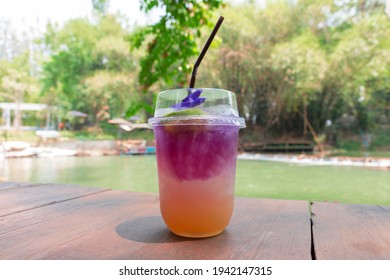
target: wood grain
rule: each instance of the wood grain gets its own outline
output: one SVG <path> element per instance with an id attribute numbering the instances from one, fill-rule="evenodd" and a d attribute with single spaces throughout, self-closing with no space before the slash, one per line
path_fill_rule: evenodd
<path id="1" fill-rule="evenodd" d="M 332 203 L 316 203 L 312 204 L 313 222 L 313 238 L 315 253 L 317 259 L 349 259 L 353 260 L 360 259 L 364 260 L 369 259 L 390 259 L 390 207 L 373 206 L 365 205 L 352 205 Z"/>
<path id="2" fill-rule="evenodd" d="M 82 196 L 89 195 L 95 193 L 107 191 L 107 189 L 90 188 L 77 186 L 67 185 L 39 184 L 17 183 L 9 183 L 8 185 L 4 185 L 2 190 L 0 192 L 0 217 L 2 217 L 16 213 L 66 200 L 73 199 Z"/>
<path id="3" fill-rule="evenodd" d="M 236 199 L 234 216 L 228 228 L 221 234 L 215 237 L 203 239 L 194 239 L 178 237 L 167 230 L 160 216 L 158 194 L 133 193 L 122 191 L 106 191 L 76 198 L 17 213 L 0 218 L 0 259 L 311 259 L 310 221 L 307 202 L 243 198 Z M 57 190 L 59 186 L 51 186 L 51 188 Z M 42 193 L 41 201 L 46 195 Z"/>

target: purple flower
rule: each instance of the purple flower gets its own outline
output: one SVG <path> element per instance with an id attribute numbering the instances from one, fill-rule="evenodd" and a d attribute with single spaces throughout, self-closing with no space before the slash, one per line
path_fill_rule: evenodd
<path id="1" fill-rule="evenodd" d="M 197 89 L 191 93 L 186 97 L 179 103 L 172 105 L 172 108 L 181 109 L 192 108 L 197 106 L 203 103 L 206 99 L 207 98 L 199 97 L 203 91 L 201 89 Z"/>

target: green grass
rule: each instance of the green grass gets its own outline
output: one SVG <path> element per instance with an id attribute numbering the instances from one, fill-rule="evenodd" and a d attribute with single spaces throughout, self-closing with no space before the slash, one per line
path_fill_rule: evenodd
<path id="1" fill-rule="evenodd" d="M 281 163 L 239 160 L 237 168 L 238 170 L 237 175 L 236 194 L 240 196 L 301 200 L 320 201 L 335 201 L 345 203 L 390 205 L 390 172 L 387 171 L 356 167 L 334 166 L 315 166 Z"/>
<path id="2" fill-rule="evenodd" d="M 382 158 L 380 157 L 390 158 L 390 150 L 386 150 L 382 151 L 378 150 L 374 151 L 370 150 L 365 151 L 359 150 L 352 151 L 344 150 L 336 150 L 329 155 L 330 156 L 337 156 L 356 157 L 375 157 Z"/>

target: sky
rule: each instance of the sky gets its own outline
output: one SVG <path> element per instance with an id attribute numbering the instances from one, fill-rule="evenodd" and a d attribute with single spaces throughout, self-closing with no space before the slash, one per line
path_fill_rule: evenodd
<path id="1" fill-rule="evenodd" d="M 0 0 L 0 23 L 4 20 L 11 21 L 12 28 L 18 34 L 23 36 L 23 32 L 30 30 L 30 26 L 34 26 L 36 32 L 44 32 L 47 21 L 55 22 L 62 24 L 68 19 L 80 17 L 90 17 L 92 13 L 92 0 Z M 158 10 L 147 15 L 140 11 L 139 4 L 140 0 L 109 0 L 109 12 L 114 13 L 119 12 L 125 15 L 129 20 L 128 22 L 130 26 L 135 25 L 145 25 L 151 22 L 156 22 L 160 18 L 160 14 Z M 245 0 L 229 0 L 229 2 L 236 3 L 242 2 Z M 262 3 L 266 0 L 255 0 Z"/>
<path id="2" fill-rule="evenodd" d="M 62 23 L 71 18 L 89 16 L 91 15 L 92 7 L 91 0 L 0 0 L 0 20 L 8 19 L 12 21 L 12 25 L 17 31 L 24 30 L 28 30 L 28 26 L 38 24 L 42 29 L 48 20 L 55 21 Z M 128 17 L 130 25 L 136 24 L 143 25 L 149 21 L 158 19 L 158 14 L 151 15 L 147 16 L 140 11 L 139 6 L 139 0 L 110 0 L 110 6 L 109 11 L 114 13 L 119 11 Z M 387 4 L 386 12 L 390 15 L 390 0 L 384 0 Z M 231 2 L 242 2 L 242 0 L 234 0 Z"/>
<path id="3" fill-rule="evenodd" d="M 39 26 L 39 30 L 43 30 L 48 20 L 62 24 L 62 23 L 71 18 L 91 16 L 92 6 L 92 0 L 0 0 L 0 20 L 10 20 L 12 23 L 12 27 L 18 32 L 20 32 L 28 30 L 30 25 Z M 114 13 L 116 12 L 120 12 L 128 17 L 130 25 L 137 24 L 141 25 L 146 24 L 148 20 L 150 20 L 152 16 L 147 16 L 140 11 L 139 6 L 139 0 L 110 0 L 109 11 Z"/>

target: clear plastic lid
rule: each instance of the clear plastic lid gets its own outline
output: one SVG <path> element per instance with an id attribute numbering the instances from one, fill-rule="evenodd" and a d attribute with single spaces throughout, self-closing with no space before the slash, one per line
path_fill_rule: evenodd
<path id="1" fill-rule="evenodd" d="M 157 98 L 156 107 L 154 118 L 149 119 L 149 124 L 153 126 L 166 125 L 210 124 L 219 125 L 237 125 L 242 128 L 245 127 L 245 120 L 239 116 L 237 105 L 236 97 L 233 92 L 221 89 L 204 88 L 192 89 L 187 89 L 183 88 L 164 91 L 158 94 Z"/>

